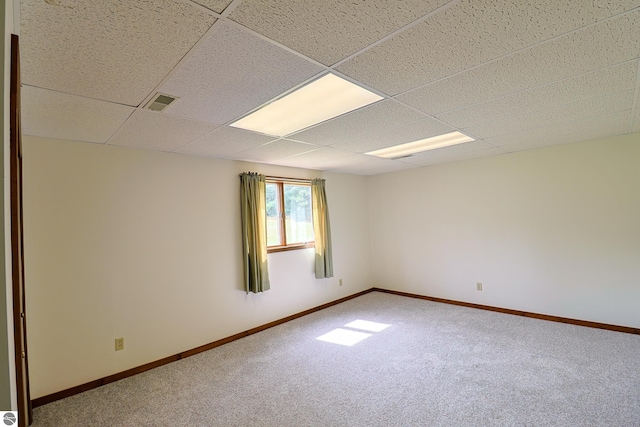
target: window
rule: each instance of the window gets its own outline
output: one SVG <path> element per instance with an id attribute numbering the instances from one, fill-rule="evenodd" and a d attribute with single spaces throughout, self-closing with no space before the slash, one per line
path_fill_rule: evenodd
<path id="1" fill-rule="evenodd" d="M 312 211 L 311 186 L 309 181 L 280 178 L 272 178 L 268 177 L 266 181 L 267 243 L 268 252 L 314 247 L 314 242 Z"/>

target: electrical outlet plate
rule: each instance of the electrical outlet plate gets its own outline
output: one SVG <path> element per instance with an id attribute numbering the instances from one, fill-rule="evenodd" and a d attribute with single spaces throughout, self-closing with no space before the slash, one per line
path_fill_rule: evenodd
<path id="1" fill-rule="evenodd" d="M 343 284 L 343 280 L 341 279 L 339 279 L 339 286 L 342 286 Z"/>
<path id="2" fill-rule="evenodd" d="M 477 289 L 478 291 L 482 291 L 483 290 L 482 285 L 482 283 L 481 282 L 477 282 Z"/>
<path id="3" fill-rule="evenodd" d="M 115 341 L 115 351 L 125 350 L 124 349 L 124 338 L 116 338 Z"/>

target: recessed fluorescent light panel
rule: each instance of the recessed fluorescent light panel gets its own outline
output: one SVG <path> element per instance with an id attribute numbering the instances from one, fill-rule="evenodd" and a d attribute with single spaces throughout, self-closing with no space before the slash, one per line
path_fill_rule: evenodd
<path id="1" fill-rule="evenodd" d="M 382 97 L 333 74 L 328 74 L 275 101 L 229 125 L 231 126 L 275 136 L 284 136 L 370 104 L 382 99 Z"/>
<path id="2" fill-rule="evenodd" d="M 474 141 L 474 139 L 460 132 L 453 132 L 429 138 L 411 142 L 378 150 L 365 153 L 366 154 L 379 157 L 393 159 L 395 158 L 406 157 L 419 152 L 455 145 L 467 142 Z"/>

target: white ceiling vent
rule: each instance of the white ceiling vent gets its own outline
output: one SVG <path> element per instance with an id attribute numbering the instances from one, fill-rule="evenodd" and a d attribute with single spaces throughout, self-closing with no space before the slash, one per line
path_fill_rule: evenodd
<path id="1" fill-rule="evenodd" d="M 163 111 L 170 106 L 173 102 L 177 100 L 178 98 L 166 94 L 158 93 L 146 104 L 145 108 L 154 111 Z"/>

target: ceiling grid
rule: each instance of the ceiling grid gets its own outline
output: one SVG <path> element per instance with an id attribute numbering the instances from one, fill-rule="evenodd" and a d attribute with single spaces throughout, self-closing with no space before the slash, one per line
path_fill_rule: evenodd
<path id="1" fill-rule="evenodd" d="M 640 131 L 640 0 L 607 0 L 585 3 L 572 0 L 538 0 L 529 3 L 512 0 L 356 0 L 349 2 L 338 0 L 161 0 L 154 1 L 104 0 L 94 7 L 80 0 L 20 0 L 20 26 L 23 75 L 23 132 L 28 135 L 289 166 L 368 175 L 427 166 Z M 326 74 L 331 73 L 383 97 L 381 101 L 314 125 L 283 138 L 237 129 L 228 125 Z M 457 130 L 474 137 L 477 141 L 420 153 L 401 160 L 380 159 L 364 153 Z M 180 98 L 163 112 L 152 112 L 142 108 L 158 91 Z"/>

